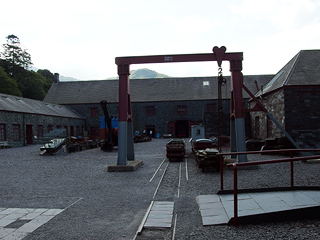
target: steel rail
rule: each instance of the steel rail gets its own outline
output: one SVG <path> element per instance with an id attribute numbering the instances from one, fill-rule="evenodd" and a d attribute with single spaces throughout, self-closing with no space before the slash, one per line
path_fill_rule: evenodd
<path id="1" fill-rule="evenodd" d="M 239 152 L 235 152 L 221 153 L 215 154 L 218 156 L 220 156 L 220 190 L 223 191 L 223 156 L 232 155 L 240 155 L 247 154 L 245 155 L 253 154 L 257 154 L 276 153 L 283 153 L 288 152 L 290 153 L 290 157 L 293 158 L 293 153 L 300 152 L 320 152 L 320 149 L 284 149 L 280 150 L 274 150 L 256 151 Z M 291 162 L 291 172 L 293 172 L 293 165 Z M 293 178 L 291 181 L 291 182 L 293 186 Z M 249 162 L 244 162 L 247 163 Z"/>
<path id="2" fill-rule="evenodd" d="M 150 182 L 151 182 L 159 170 L 161 166 L 162 166 L 166 159 L 167 158 L 163 159 L 163 160 L 157 169 L 152 177 L 149 181 Z"/>
<path id="3" fill-rule="evenodd" d="M 180 192 L 181 180 L 181 174 L 182 176 L 181 172 L 182 166 L 182 162 L 180 162 L 179 167 L 179 175 L 178 179 L 179 177 L 178 182 L 178 191 L 177 198 L 181 197 L 180 196 Z"/>
<path id="4" fill-rule="evenodd" d="M 157 187 L 154 193 L 153 198 L 154 199 L 157 193 L 161 183 L 163 179 L 167 169 L 169 165 L 170 161 L 168 161 L 168 164 L 167 164 L 165 169 L 162 175 Z"/>
<path id="5" fill-rule="evenodd" d="M 185 158 L 186 161 L 185 162 L 186 176 L 186 181 L 188 182 L 189 179 L 188 174 L 188 167 L 187 158 Z"/>
<path id="6" fill-rule="evenodd" d="M 176 232 L 177 220 L 177 215 L 176 213 L 175 217 L 173 230 L 172 239 L 173 240 L 175 239 Z"/>

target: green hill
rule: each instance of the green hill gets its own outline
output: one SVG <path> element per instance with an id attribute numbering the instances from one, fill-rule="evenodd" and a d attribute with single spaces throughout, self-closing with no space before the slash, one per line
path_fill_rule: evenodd
<path id="1" fill-rule="evenodd" d="M 170 76 L 163 74 L 157 72 L 146 68 L 142 68 L 144 69 L 131 70 L 130 73 L 130 79 L 135 79 L 152 78 L 170 78 Z M 107 78 L 107 80 L 116 79 L 118 79 L 118 77 L 113 77 L 111 78 Z"/>
<path id="2" fill-rule="evenodd" d="M 130 79 L 134 79 L 149 78 L 169 78 L 170 76 L 163 74 L 157 72 L 146 68 L 144 68 L 142 69 L 132 70 L 130 73 Z"/>

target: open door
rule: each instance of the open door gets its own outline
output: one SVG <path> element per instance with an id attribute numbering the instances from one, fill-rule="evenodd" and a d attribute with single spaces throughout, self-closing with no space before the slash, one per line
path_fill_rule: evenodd
<path id="1" fill-rule="evenodd" d="M 33 142 L 33 132 L 32 125 L 26 125 L 26 138 L 27 144 L 32 144 Z"/>

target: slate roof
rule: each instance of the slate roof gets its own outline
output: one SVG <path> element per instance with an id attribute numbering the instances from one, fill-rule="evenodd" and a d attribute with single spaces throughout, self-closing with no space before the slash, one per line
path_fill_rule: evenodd
<path id="1" fill-rule="evenodd" d="M 218 98 L 218 86 L 217 77 L 190 77 L 186 78 L 165 78 L 143 79 L 130 79 L 130 88 L 131 102 L 144 102 L 167 101 L 203 100 L 216 99 Z M 59 104 L 94 104 L 98 103 L 102 100 L 106 100 L 110 103 L 118 103 L 118 90 L 119 80 L 97 80 L 95 81 L 84 81 L 62 82 L 54 83 L 51 87 L 43 101 Z M 244 76 L 244 83 L 253 93 L 257 92 L 255 81 L 256 80 L 259 87 L 264 84 L 274 76 L 272 75 L 250 75 L 248 76 Z M 227 83 L 222 89 L 222 98 L 230 98 L 230 77 L 226 76 Z M 243 93 L 245 98 L 249 98 L 247 94 Z M 205 84 L 209 82 L 209 86 Z"/>
<path id="2" fill-rule="evenodd" d="M 72 111 L 66 107 L 61 105 L 53 104 L 26 98 L 19 97 L 0 93 L 0 111 L 16 112 L 20 112 L 30 114 L 36 114 L 61 117 L 74 118 L 82 119 L 83 117 Z"/>
<path id="3" fill-rule="evenodd" d="M 283 87 L 288 86 L 288 87 L 293 86 L 309 86 L 320 85 L 320 50 L 301 50 L 298 54 L 293 57 L 269 82 L 264 86 L 262 91 L 260 91 L 255 95 L 260 95 L 269 93 Z"/>

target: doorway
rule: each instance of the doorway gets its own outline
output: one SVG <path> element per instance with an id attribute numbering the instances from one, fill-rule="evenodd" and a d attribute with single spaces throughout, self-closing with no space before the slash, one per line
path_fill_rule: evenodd
<path id="1" fill-rule="evenodd" d="M 175 122 L 175 136 L 179 138 L 189 137 L 189 122 L 186 120 L 179 120 Z"/>
<path id="2" fill-rule="evenodd" d="M 32 144 L 33 142 L 33 131 L 32 127 L 34 126 L 31 125 L 26 125 L 26 138 L 27 144 Z"/>
<path id="3" fill-rule="evenodd" d="M 146 128 L 146 134 L 151 137 L 154 137 L 155 135 L 155 125 L 147 125 Z"/>

